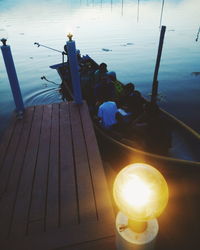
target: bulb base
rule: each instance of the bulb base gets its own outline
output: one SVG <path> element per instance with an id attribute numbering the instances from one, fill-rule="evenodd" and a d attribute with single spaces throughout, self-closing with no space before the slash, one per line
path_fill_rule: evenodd
<path id="1" fill-rule="evenodd" d="M 145 222 L 140 222 L 128 219 L 128 227 L 134 232 L 139 233 L 143 233 L 147 228 L 147 224 L 146 220 Z"/>
<path id="2" fill-rule="evenodd" d="M 144 222 L 143 226 L 142 224 L 136 226 L 135 222 L 131 222 L 126 215 L 125 215 L 121 212 L 120 211 L 117 215 L 116 220 L 116 246 L 118 250 L 153 250 L 154 248 L 156 237 L 158 233 L 158 228 L 159 230 L 157 219 L 152 219 L 146 222 L 146 227 Z M 140 232 L 135 232 L 135 227 L 137 231 L 142 231 Z"/>

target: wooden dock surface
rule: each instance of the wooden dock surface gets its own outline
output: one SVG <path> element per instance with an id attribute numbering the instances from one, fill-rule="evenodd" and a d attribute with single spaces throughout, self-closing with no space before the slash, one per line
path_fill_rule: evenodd
<path id="1" fill-rule="evenodd" d="M 114 249 L 114 216 L 99 152 L 92 124 L 86 104 L 78 105 L 71 103 L 61 103 L 27 108 L 23 120 L 13 119 L 11 124 L 0 144 L 0 250 L 17 250 L 76 249 Z"/>

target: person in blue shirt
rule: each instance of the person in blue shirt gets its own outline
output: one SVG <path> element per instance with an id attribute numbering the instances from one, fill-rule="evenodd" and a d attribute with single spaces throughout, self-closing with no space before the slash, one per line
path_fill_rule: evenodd
<path id="1" fill-rule="evenodd" d="M 112 101 L 110 101 L 108 96 L 105 96 L 104 98 L 104 102 L 100 105 L 98 110 L 98 114 L 97 114 L 101 124 L 105 129 L 112 129 L 113 126 L 117 124 L 116 115 L 116 114 L 118 111 L 118 109 L 116 103 Z"/>

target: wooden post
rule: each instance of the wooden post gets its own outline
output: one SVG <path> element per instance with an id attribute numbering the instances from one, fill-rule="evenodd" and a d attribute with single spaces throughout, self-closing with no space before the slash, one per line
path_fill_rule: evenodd
<path id="1" fill-rule="evenodd" d="M 164 37 L 166 29 L 166 26 L 162 26 L 160 34 L 160 38 L 159 42 L 157 58 L 155 68 L 153 80 L 152 90 L 151 103 L 156 103 L 158 88 L 158 82 L 157 78 L 159 69 L 161 56 L 162 52 L 163 43 L 164 41 Z"/>
<path id="2" fill-rule="evenodd" d="M 7 73 L 11 88 L 15 104 L 17 113 L 23 113 L 24 109 L 24 105 L 23 101 L 19 84 L 15 67 L 12 55 L 10 46 L 8 45 L 6 45 L 6 39 L 2 39 L 3 46 L 1 46 L 1 49 L 4 60 L 5 65 Z"/>
<path id="3" fill-rule="evenodd" d="M 80 104 L 82 103 L 82 96 L 80 84 L 80 74 L 78 68 L 78 63 L 77 58 L 75 41 L 72 40 L 72 35 L 70 34 L 67 36 L 69 37 L 69 41 L 67 41 L 67 48 L 68 58 L 70 70 L 71 78 L 73 89 L 73 94 L 75 103 Z"/>

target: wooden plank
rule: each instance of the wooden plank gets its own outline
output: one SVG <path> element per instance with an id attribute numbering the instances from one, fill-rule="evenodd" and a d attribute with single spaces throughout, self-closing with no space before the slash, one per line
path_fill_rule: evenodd
<path id="1" fill-rule="evenodd" d="M 85 139 L 83 133 L 82 123 L 79 110 L 79 106 L 74 103 L 70 103 L 70 109 L 72 129 L 72 134 L 74 150 L 75 165 L 77 182 L 78 188 L 78 199 L 79 205 L 80 223 L 86 223 L 97 220 L 97 214 L 94 194 L 93 185 L 90 173 L 88 158 L 88 154 L 87 152 Z"/>
<path id="2" fill-rule="evenodd" d="M 53 228 L 58 227 L 59 223 L 59 104 L 53 104 L 52 109 L 52 123 L 51 127 L 50 144 L 49 164 L 48 179 L 47 197 L 46 206 L 45 228 L 45 230 L 49 230 Z"/>
<path id="3" fill-rule="evenodd" d="M 29 225 L 28 229 L 28 233 L 32 233 L 36 231 L 38 234 L 42 227 L 44 232 L 44 223 L 46 203 L 47 183 L 48 168 L 49 160 L 49 153 L 51 122 L 52 105 L 50 104 L 44 106 L 42 123 L 41 128 L 37 158 L 37 163 L 36 163 L 34 179 L 32 192 L 31 199 L 29 218 L 28 218 L 30 222 L 34 221 L 38 221 L 40 220 L 43 225 L 43 226 L 38 225 L 38 230 L 35 224 L 32 229 L 31 226 L 33 223 Z M 39 224 L 38 222 L 37 225 Z"/>
<path id="4" fill-rule="evenodd" d="M 32 187 L 36 162 L 38 150 L 40 133 L 41 128 L 41 124 L 43 112 L 43 107 L 41 106 L 36 106 L 31 130 L 30 135 L 29 141 L 26 152 L 23 165 L 23 170 L 19 187 L 19 190 L 17 195 L 15 207 L 13 215 L 13 221 L 11 227 L 11 235 L 13 236 L 15 235 L 19 237 L 25 235 L 27 231 L 27 221 L 31 198 Z"/>
<path id="5" fill-rule="evenodd" d="M 92 124 L 88 125 L 88 111 L 85 107 L 83 112 L 78 105 L 71 103 L 54 104 L 52 110 L 50 105 L 43 107 L 42 106 L 36 107 L 32 123 L 29 127 L 25 123 L 22 135 L 25 139 L 20 138 L 22 142 L 17 151 L 15 163 L 19 163 L 19 167 L 14 168 L 9 182 L 8 190 L 13 190 L 11 215 L 12 223 L 10 223 L 10 240 L 0 242 L 1 249 L 30 249 L 52 249 L 66 246 L 75 250 L 76 244 L 83 249 L 93 249 L 98 241 L 99 248 L 107 244 L 100 243 L 102 239 L 106 242 L 105 238 L 113 237 L 114 231 L 113 220 L 105 216 L 106 210 L 109 216 L 113 214 L 109 212 L 109 198 L 104 199 L 108 195 L 105 178 L 97 145 L 92 150 L 92 145 L 97 142 L 93 131 L 91 134 Z M 94 176 L 96 167 L 98 176 Z M 14 178 L 14 173 L 18 176 L 15 181 Z M 93 181 L 102 182 L 102 184 L 97 184 Z M 97 215 L 97 209 L 102 211 Z M 98 193 L 102 197 L 98 200 Z M 14 180 L 13 187 L 10 182 Z M 100 201 L 105 204 L 100 206 Z M 81 115 L 86 117 L 81 119 Z M 103 193 L 107 192 L 103 198 Z M 22 158 L 19 157 L 21 152 Z M 14 192 L 14 187 L 17 187 Z M 92 166 L 95 164 L 99 166 Z"/>
<path id="6" fill-rule="evenodd" d="M 13 167 L 13 163 L 18 145 L 18 144 L 23 126 L 23 122 L 22 120 L 18 120 L 16 124 L 15 128 L 13 132 L 13 135 L 11 139 L 8 147 L 7 148 L 7 152 L 4 161 L 2 165 L 0 179 L 0 197 L 5 191 L 6 193 L 6 186 L 10 175 Z"/>
<path id="7" fill-rule="evenodd" d="M 1 219 L 0 228 L 0 238 L 2 239 L 9 235 L 9 228 L 11 223 L 14 204 L 18 188 L 18 182 L 19 184 L 22 169 L 24 157 L 27 145 L 29 133 L 31 128 L 31 123 L 34 111 L 34 107 L 27 109 L 24 115 L 23 122 L 23 131 L 21 135 L 18 147 L 15 158 L 13 163 L 13 167 L 8 183 L 6 195 L 4 195 L 0 201 L 0 215 Z"/>
<path id="8" fill-rule="evenodd" d="M 50 250 L 65 246 L 69 246 L 77 244 L 80 244 L 84 242 L 88 242 L 92 240 L 94 241 L 100 239 L 108 237 L 114 237 L 114 230 L 110 230 L 111 225 L 103 223 L 97 222 L 90 222 L 89 224 L 75 225 L 68 226 L 62 229 L 57 230 L 39 234 L 31 236 L 31 235 L 21 239 L 19 238 L 15 238 L 2 244 L 2 249 L 6 250 L 10 249 L 29 250 Z"/>
<path id="9" fill-rule="evenodd" d="M 110 198 L 108 190 L 108 186 L 106 181 L 106 177 L 104 171 L 103 166 L 100 155 L 97 142 L 89 112 L 88 108 L 86 104 L 85 104 L 80 107 L 81 116 L 83 125 L 84 134 L 86 142 L 88 152 L 90 171 L 91 176 L 93 184 L 96 203 L 98 215 L 98 219 L 101 220 L 109 220 L 114 222 L 114 215 Z M 112 194 L 112 189 L 111 192 Z"/>
<path id="10" fill-rule="evenodd" d="M 40 219 L 40 220 L 33 221 L 29 221 L 28 224 L 28 235 L 32 235 L 30 236 L 34 237 L 34 235 L 37 235 L 44 232 L 44 219 Z M 22 240 L 23 242 L 23 239 Z"/>
<path id="11" fill-rule="evenodd" d="M 118 172 L 117 171 L 117 170 L 113 168 L 109 162 L 105 161 L 103 161 L 103 167 L 105 172 L 107 184 L 108 186 L 108 190 L 112 206 L 111 210 L 114 212 L 114 216 L 116 216 L 116 214 L 117 214 L 119 210 L 114 200 L 113 193 L 113 185 Z M 115 222 L 115 219 L 114 220 Z"/>
<path id="12" fill-rule="evenodd" d="M 60 197 L 59 196 L 60 204 L 60 226 L 64 226 L 67 225 L 71 228 L 71 225 L 78 224 L 78 213 L 77 194 L 77 190 L 75 180 L 74 163 L 72 143 L 71 126 L 69 112 L 69 104 L 61 103 L 60 106 L 60 171 L 59 175 L 60 183 L 59 189 Z"/>
<path id="13" fill-rule="evenodd" d="M 93 241 L 83 242 L 80 244 L 73 245 L 65 247 L 57 248 L 54 250 L 95 250 L 93 249 L 98 250 L 106 249 L 112 250 L 116 250 L 115 240 L 115 236 L 111 236 L 109 237 L 98 239 Z"/>
<path id="14" fill-rule="evenodd" d="M 11 123 L 8 128 L 7 128 L 3 137 L 1 138 L 0 149 L 1 154 L 0 155 L 0 171 L 1 173 L 1 169 L 3 165 L 4 160 L 7 150 L 8 147 L 10 143 L 11 137 L 12 139 L 13 131 L 14 131 L 17 120 L 14 114 L 13 115 L 11 121 Z"/>

